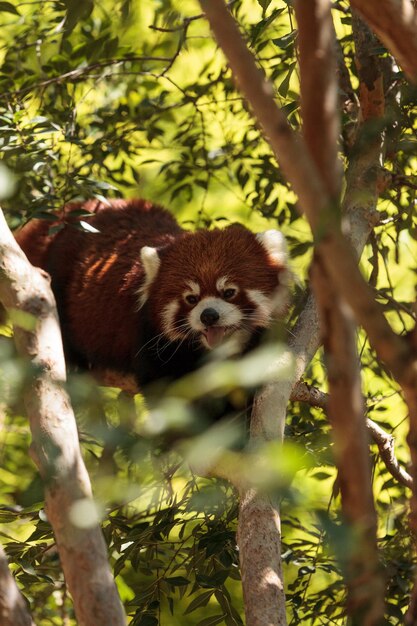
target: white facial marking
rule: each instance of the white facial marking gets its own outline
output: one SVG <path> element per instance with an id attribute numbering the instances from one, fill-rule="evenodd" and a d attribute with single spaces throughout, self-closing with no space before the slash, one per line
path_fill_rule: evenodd
<path id="1" fill-rule="evenodd" d="M 219 321 L 214 325 L 219 326 L 226 327 L 238 325 L 241 321 L 242 315 L 238 307 L 231 303 L 226 302 L 220 298 L 212 297 L 205 297 L 190 311 L 189 318 L 191 327 L 198 332 L 202 332 L 205 327 L 200 318 L 203 311 L 208 308 L 213 308 L 219 313 Z"/>
<path id="2" fill-rule="evenodd" d="M 201 291 L 200 286 L 197 282 L 190 280 L 186 283 L 190 290 L 190 294 L 191 293 L 194 295 L 199 295 Z"/>
<path id="3" fill-rule="evenodd" d="M 176 300 L 172 300 L 169 304 L 165 306 L 161 313 L 162 325 L 162 329 L 165 335 L 172 340 L 180 339 L 182 335 L 179 331 L 175 329 L 175 317 L 179 309 L 179 304 Z"/>
<path id="4" fill-rule="evenodd" d="M 274 262 L 282 266 L 286 266 L 288 259 L 288 252 L 286 240 L 284 236 L 281 232 L 274 229 L 271 229 L 264 232 L 256 234 L 256 238 L 266 250 L 268 254 Z"/>
<path id="5" fill-rule="evenodd" d="M 216 283 L 216 287 L 219 292 L 223 291 L 226 287 L 226 285 L 229 286 L 228 283 L 229 280 L 227 276 L 223 276 L 218 279 Z"/>
<path id="6" fill-rule="evenodd" d="M 216 287 L 217 291 L 221 294 L 227 290 L 229 289 L 233 289 L 237 293 L 239 292 L 239 288 L 235 283 L 231 282 L 229 278 L 226 276 L 219 278 L 216 283 Z"/>
<path id="7" fill-rule="evenodd" d="M 292 273 L 289 269 L 285 268 L 279 274 L 279 279 L 280 283 L 278 287 L 275 291 L 272 297 L 272 303 L 273 313 L 275 317 L 285 316 L 290 299 L 290 287 L 292 280 Z"/>
<path id="8" fill-rule="evenodd" d="M 214 344 L 223 343 L 231 337 L 239 326 L 242 320 L 242 315 L 240 309 L 235 305 L 224 301 L 223 299 L 215 297 L 205 297 L 191 310 L 188 317 L 191 328 L 201 335 L 200 340 L 204 347 L 208 349 L 212 349 Z M 205 309 L 215 309 L 219 315 L 219 319 L 211 326 L 208 329 L 201 320 L 201 315 Z M 221 336 L 222 330 L 224 334 L 221 339 L 213 341 L 213 337 L 209 338 L 213 330 Z"/>
<path id="9" fill-rule="evenodd" d="M 270 298 L 260 291 L 255 289 L 248 289 L 246 292 L 248 297 L 251 301 L 256 307 L 256 313 L 254 321 L 256 321 L 256 324 L 262 327 L 266 327 L 269 323 L 273 309 L 273 304 Z"/>
<path id="10" fill-rule="evenodd" d="M 269 296 L 258 290 L 247 290 L 247 296 L 256 307 L 256 313 L 254 317 L 256 324 L 262 327 L 267 327 L 271 321 L 272 317 L 278 318 L 285 315 L 289 300 L 289 292 L 290 272 L 286 270 L 282 270 L 279 275 L 280 279 L 280 283 L 277 289 Z"/>
<path id="11" fill-rule="evenodd" d="M 138 291 L 138 310 L 142 308 L 148 298 L 149 293 L 149 289 L 157 274 L 161 263 L 157 249 L 149 246 L 143 246 L 140 251 L 140 255 L 145 273 L 145 277 L 143 283 Z"/>
<path id="12" fill-rule="evenodd" d="M 196 303 L 198 299 L 201 291 L 200 286 L 197 282 L 191 280 L 186 282 L 189 287 L 189 290 L 186 290 L 183 294 L 183 298 L 186 302 L 189 296 L 196 298 Z"/>

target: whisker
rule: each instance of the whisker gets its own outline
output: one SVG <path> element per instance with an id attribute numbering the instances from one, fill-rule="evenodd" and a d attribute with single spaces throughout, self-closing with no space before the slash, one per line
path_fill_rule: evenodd
<path id="1" fill-rule="evenodd" d="M 135 358 L 148 346 L 158 342 L 164 335 L 164 333 L 162 332 L 157 335 L 154 336 L 143 345 L 135 354 Z"/>
<path id="2" fill-rule="evenodd" d="M 135 359 L 146 347 L 150 346 L 151 349 L 155 347 L 157 352 L 162 352 L 169 346 L 172 341 L 167 334 L 166 331 L 162 331 L 162 332 L 150 338 L 135 354 Z M 189 326 L 188 322 L 185 320 L 181 320 L 172 326 L 172 331 L 177 332 L 181 332 L 187 330 L 186 336 L 188 336 Z M 161 341 L 165 336 L 166 342 L 162 349 L 158 347 Z"/>
<path id="3" fill-rule="evenodd" d="M 201 346 L 201 332 L 191 327 L 188 319 L 183 318 L 176 321 L 163 331 L 150 339 L 142 346 L 135 355 L 135 358 L 139 356 L 141 352 L 147 348 L 155 352 L 159 359 L 164 363 L 169 362 L 175 355 L 185 342 L 193 349 L 198 346 Z M 240 309 L 242 317 L 238 323 L 232 324 L 227 324 L 227 318 L 223 321 L 223 325 L 230 334 L 242 330 L 248 333 L 259 333 L 261 327 L 268 325 L 273 315 L 266 316 L 260 314 L 256 308 L 248 308 Z M 164 360 L 164 354 L 173 343 L 174 340 L 176 343 L 175 349 Z M 175 337 L 178 333 L 179 337 Z"/>
<path id="4" fill-rule="evenodd" d="M 184 337 L 178 344 L 174 351 L 169 357 L 169 358 L 164 360 L 161 356 L 162 352 L 166 349 L 168 345 L 171 345 L 171 342 L 168 341 L 165 345 L 161 351 L 157 350 L 157 354 L 159 359 L 165 364 L 169 362 L 172 359 L 183 344 L 187 338 L 188 336 L 192 331 L 190 328 L 188 332 Z"/>

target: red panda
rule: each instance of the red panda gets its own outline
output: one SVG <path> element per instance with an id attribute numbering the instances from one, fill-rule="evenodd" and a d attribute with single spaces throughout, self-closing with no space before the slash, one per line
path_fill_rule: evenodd
<path id="1" fill-rule="evenodd" d="M 168 211 L 146 200 L 114 200 L 107 204 L 96 201 L 69 205 L 55 222 L 32 220 L 16 233 L 16 239 L 31 262 L 49 272 L 59 312 L 66 355 L 70 363 L 93 369 L 133 373 L 140 388 L 159 379 L 175 379 L 195 369 L 208 351 L 225 344 L 234 346 L 235 352 L 244 353 L 258 344 L 262 330 L 268 327 L 274 317 L 283 315 L 286 307 L 287 279 L 287 253 L 285 239 L 279 231 L 271 230 L 256 235 L 240 225 L 232 225 L 225 228 L 192 232 L 183 230 Z"/>

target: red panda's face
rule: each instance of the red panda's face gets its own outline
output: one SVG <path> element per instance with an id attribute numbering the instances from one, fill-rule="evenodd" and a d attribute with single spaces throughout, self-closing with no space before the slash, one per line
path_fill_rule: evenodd
<path id="1" fill-rule="evenodd" d="M 288 287 L 287 252 L 284 238 L 277 230 L 255 235 L 242 227 L 232 226 L 224 230 L 202 231 L 186 234 L 161 251 L 146 247 L 140 252 L 146 276 L 142 289 L 141 302 L 147 301 L 150 312 L 157 328 L 168 341 L 182 341 L 197 342 L 209 351 L 230 339 L 236 344 L 235 350 L 242 350 L 256 329 L 267 327 L 273 318 L 285 312 Z"/>

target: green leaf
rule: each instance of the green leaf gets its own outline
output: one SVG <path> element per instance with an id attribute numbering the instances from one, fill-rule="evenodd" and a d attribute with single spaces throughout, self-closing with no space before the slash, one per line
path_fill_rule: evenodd
<path id="1" fill-rule="evenodd" d="M 64 0 L 67 10 L 66 27 L 67 33 L 71 32 L 74 29 L 78 22 L 83 20 L 89 17 L 94 7 L 94 3 L 93 0 L 84 0 L 81 2 L 78 0 Z"/>
<path id="2" fill-rule="evenodd" d="M 184 577 L 180 576 L 175 576 L 177 577 L 169 577 L 164 579 L 167 583 L 173 586 L 182 586 L 187 585 L 191 582 L 190 581 Z"/>
<path id="3" fill-rule="evenodd" d="M 298 31 L 294 29 L 291 32 L 284 35 L 278 38 L 276 38 L 272 39 L 272 42 L 278 47 L 282 49 L 286 49 L 287 48 L 294 43 L 294 41 L 296 37 Z"/>
<path id="4" fill-rule="evenodd" d="M 26 331 L 31 332 L 35 329 L 37 320 L 35 316 L 27 312 L 21 310 L 15 309 L 9 309 L 8 313 L 11 321 L 13 325 L 22 329 Z"/>
<path id="5" fill-rule="evenodd" d="M 272 1 L 273 0 L 257 0 L 259 5 L 262 7 L 264 13 L 270 5 Z"/>
<path id="6" fill-rule="evenodd" d="M 11 13 L 20 16 L 20 14 L 16 7 L 12 4 L 8 2 L 0 2 L 0 11 Z"/>
<path id="7" fill-rule="evenodd" d="M 216 615 L 204 619 L 197 624 L 196 626 L 214 626 L 224 621 L 225 615 Z"/>
<path id="8" fill-rule="evenodd" d="M 184 614 L 188 614 L 192 612 L 198 608 L 206 606 L 213 594 L 212 590 L 201 593 L 199 596 L 198 596 L 192 600 L 192 601 L 188 606 L 184 613 Z"/>
<path id="9" fill-rule="evenodd" d="M 296 66 L 296 64 L 295 63 L 290 66 L 284 79 L 279 86 L 278 89 L 279 94 L 283 97 L 286 98 L 288 94 L 290 83 L 291 78 L 293 71 Z"/>

